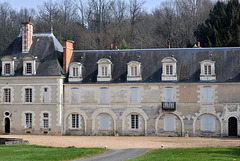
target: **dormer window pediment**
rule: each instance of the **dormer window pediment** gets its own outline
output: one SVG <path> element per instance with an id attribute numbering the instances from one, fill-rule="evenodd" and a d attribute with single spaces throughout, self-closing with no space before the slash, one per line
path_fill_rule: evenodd
<path id="1" fill-rule="evenodd" d="M 98 70 L 97 81 L 111 81 L 112 77 L 112 63 L 109 59 L 103 58 L 101 59 L 97 62 L 98 66 Z"/>
<path id="2" fill-rule="evenodd" d="M 201 62 L 200 63 L 201 68 L 200 79 L 202 81 L 214 81 L 216 80 L 215 69 L 215 61 L 209 60 L 205 60 Z"/>
<path id="3" fill-rule="evenodd" d="M 175 58 L 171 57 L 167 57 L 163 59 L 162 62 L 162 81 L 177 81 L 177 71 L 176 66 L 177 60 Z"/>
<path id="4" fill-rule="evenodd" d="M 11 76 L 15 74 L 14 66 L 14 62 L 18 59 L 15 58 L 17 57 L 6 56 L 2 57 L 1 62 L 2 60 L 2 76 Z"/>
<path id="5" fill-rule="evenodd" d="M 82 81 L 82 64 L 78 62 L 74 62 L 70 64 L 69 69 L 69 81 L 72 82 L 77 82 Z"/>
<path id="6" fill-rule="evenodd" d="M 23 59 L 23 75 L 35 75 L 36 73 L 36 63 L 37 57 L 31 56 L 24 56 Z"/>
<path id="7" fill-rule="evenodd" d="M 142 80 L 141 71 L 141 63 L 136 61 L 132 61 L 127 64 L 128 66 L 127 82 L 128 81 L 140 81 Z"/>

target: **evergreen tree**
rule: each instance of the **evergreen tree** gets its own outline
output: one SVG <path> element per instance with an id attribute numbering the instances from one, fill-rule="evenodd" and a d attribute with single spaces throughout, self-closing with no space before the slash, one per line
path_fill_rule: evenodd
<path id="1" fill-rule="evenodd" d="M 227 4 L 222 2 L 217 2 L 214 7 L 212 11 L 210 12 L 209 17 L 205 22 L 205 24 L 200 24 L 194 34 L 200 43 L 201 42 L 202 46 L 207 47 L 231 46 L 239 46 L 240 44 L 240 20 L 239 15 L 240 17 L 240 5 L 238 1 L 239 0 L 229 0 Z"/>
<path id="2" fill-rule="evenodd" d="M 128 45 L 124 39 L 123 39 L 121 43 L 120 44 L 119 49 L 130 49 L 130 45 Z"/>

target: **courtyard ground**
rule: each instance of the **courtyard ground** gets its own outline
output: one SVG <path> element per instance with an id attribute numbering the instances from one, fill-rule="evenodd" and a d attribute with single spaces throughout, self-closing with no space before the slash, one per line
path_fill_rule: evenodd
<path id="1" fill-rule="evenodd" d="M 0 138 L 23 138 L 24 140 L 28 140 L 30 144 L 43 145 L 43 146 L 66 147 L 70 146 L 81 147 L 104 147 L 106 146 L 111 149 L 117 149 L 140 148 L 149 148 L 151 149 L 160 148 L 163 143 L 165 148 L 181 148 L 204 147 L 221 147 L 240 146 L 240 138 L 212 138 L 190 137 L 187 138 L 183 137 L 156 137 L 158 136 L 149 137 L 145 136 L 141 137 L 137 137 L 119 136 L 120 137 L 112 136 L 60 136 L 38 135 L 0 135 Z"/>

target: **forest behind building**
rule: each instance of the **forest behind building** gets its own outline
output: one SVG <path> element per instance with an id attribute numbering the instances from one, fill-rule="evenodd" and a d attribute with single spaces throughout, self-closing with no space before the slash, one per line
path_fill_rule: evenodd
<path id="1" fill-rule="evenodd" d="M 217 0 L 167 0 L 151 11 L 144 8 L 144 1 L 138 0 L 59 0 L 55 1 L 51 0 L 47 0 L 36 8 L 23 8 L 19 10 L 15 10 L 11 5 L 6 2 L 0 3 L 0 53 L 20 34 L 20 30 L 22 26 L 22 22 L 27 22 L 29 17 L 32 17 L 32 21 L 34 25 L 34 33 L 50 33 L 52 27 L 55 37 L 62 43 L 63 40 L 74 40 L 74 49 L 83 50 L 91 50 L 89 49 L 100 50 L 109 49 L 111 44 L 118 47 L 123 46 L 133 49 L 162 48 L 166 48 L 170 42 L 172 48 L 180 48 L 191 47 L 200 40 L 203 39 L 202 32 L 199 26 L 203 28 L 207 19 L 217 3 Z M 228 5 L 226 0 L 220 3 Z M 237 1 L 239 5 L 238 0 L 229 0 L 232 1 Z M 121 44 L 124 40 L 125 45 Z M 205 46 L 208 46 L 205 41 Z"/>

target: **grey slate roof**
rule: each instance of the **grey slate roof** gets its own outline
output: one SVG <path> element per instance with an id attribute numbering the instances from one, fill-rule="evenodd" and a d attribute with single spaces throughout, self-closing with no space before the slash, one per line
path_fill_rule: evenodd
<path id="1" fill-rule="evenodd" d="M 0 60 L 3 56 L 7 56 L 17 57 L 18 62 L 17 60 L 15 63 L 15 76 L 22 76 L 23 74 L 23 65 L 22 58 L 27 55 L 31 55 L 35 57 L 37 56 L 38 61 L 37 62 L 37 66 L 36 75 L 39 76 L 59 76 L 65 73 L 62 69 L 62 61 L 63 55 L 62 57 L 63 48 L 62 46 L 55 37 L 54 35 L 50 34 L 34 34 L 32 38 L 33 40 L 29 53 L 22 53 L 22 37 L 20 36 L 14 40 L 4 52 L 0 54 Z M 0 62 L 0 72 L 2 69 L 2 65 Z"/>
<path id="2" fill-rule="evenodd" d="M 102 58 L 107 58 L 111 60 L 113 64 L 112 69 L 112 82 L 114 83 L 127 82 L 127 64 L 131 61 L 136 61 L 141 62 L 142 68 L 142 82 L 162 82 L 161 78 L 162 70 L 162 61 L 165 57 L 169 57 L 173 56 L 177 61 L 177 70 L 178 82 L 200 82 L 200 62 L 204 60 L 211 60 L 215 61 L 216 82 L 240 82 L 240 48 L 236 47 L 227 48 L 200 48 L 178 49 L 156 49 L 122 50 L 111 50 L 89 51 L 74 51 L 70 62 L 78 62 L 82 63 L 83 67 L 83 79 L 82 83 L 93 83 L 97 82 L 97 78 L 98 68 L 97 61 Z"/>

